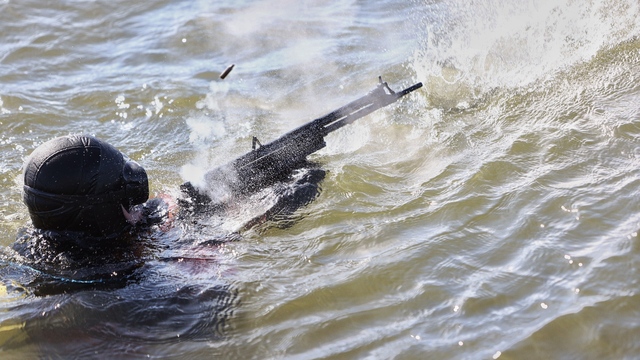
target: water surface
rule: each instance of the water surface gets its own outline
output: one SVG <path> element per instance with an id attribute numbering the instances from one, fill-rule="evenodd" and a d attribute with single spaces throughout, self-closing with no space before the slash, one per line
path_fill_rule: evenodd
<path id="1" fill-rule="evenodd" d="M 3 257 L 0 303 L 0 347 L 4 358 L 132 357 L 179 358 L 385 358 L 412 359 L 635 358 L 640 351 L 639 241 L 640 33 L 640 6 L 636 0 L 548 1 L 457 0 L 395 1 L 188 1 L 105 2 L 0 0 L 0 121 L 1 245 L 8 248 L 29 219 L 21 200 L 21 165 L 37 144 L 67 133 L 91 133 L 113 144 L 148 169 L 153 192 L 175 192 L 183 181 L 197 179 L 201 172 L 249 150 L 252 135 L 266 142 L 373 89 L 380 74 L 396 89 L 422 80 L 426 87 L 391 107 L 383 109 L 328 137 L 328 147 L 312 157 L 328 171 L 320 197 L 296 213 L 296 221 L 285 226 L 262 226 L 242 233 L 240 241 L 209 247 L 205 241 L 236 228 L 245 215 L 228 220 L 210 219 L 210 225 L 146 239 L 166 248 L 153 254 L 127 285 L 39 297 L 31 281 L 42 276 Z M 237 66 L 224 81 L 217 77 L 232 62 Z"/>

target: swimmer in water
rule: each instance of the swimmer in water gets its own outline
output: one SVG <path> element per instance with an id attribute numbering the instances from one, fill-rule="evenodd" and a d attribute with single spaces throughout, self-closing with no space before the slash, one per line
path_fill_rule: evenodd
<path id="1" fill-rule="evenodd" d="M 32 226 L 21 229 L 12 247 L 19 256 L 18 262 L 42 273 L 47 281 L 46 290 L 39 284 L 31 286 L 36 294 L 47 294 L 68 291 L 67 284 L 99 284 L 104 279 L 116 280 L 123 279 L 142 264 L 148 242 L 135 241 L 137 230 L 168 220 L 169 203 L 161 199 L 149 200 L 149 188 L 146 170 L 111 145 L 92 136 L 82 135 L 71 135 L 56 138 L 46 142 L 34 150 L 24 165 L 23 200 L 28 209 Z M 122 274 L 116 278 L 108 274 Z"/>
<path id="2" fill-rule="evenodd" d="M 202 199 L 194 199 L 185 194 L 183 198 L 175 200 L 165 195 L 149 199 L 149 182 L 145 169 L 111 145 L 95 137 L 87 135 L 70 135 L 52 139 L 36 148 L 26 161 L 24 168 L 23 200 L 28 209 L 32 225 L 24 230 L 12 247 L 23 259 L 23 263 L 42 272 L 76 280 L 113 278 L 112 273 L 124 274 L 142 265 L 141 259 L 155 244 L 140 240 L 140 234 L 171 229 L 174 221 L 183 220 L 190 224 L 199 216 L 210 216 Z M 273 214 L 291 213 L 316 197 L 319 191 L 318 183 L 324 178 L 324 170 L 312 169 L 303 177 L 293 181 L 284 191 L 275 191 L 279 198 L 274 205 L 256 218 L 246 219 L 246 227 L 266 221 Z M 221 207 L 217 203 L 216 212 Z"/>

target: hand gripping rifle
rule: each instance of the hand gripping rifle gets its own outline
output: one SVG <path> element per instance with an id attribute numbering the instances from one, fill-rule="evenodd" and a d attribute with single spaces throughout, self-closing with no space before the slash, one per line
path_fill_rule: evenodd
<path id="1" fill-rule="evenodd" d="M 379 83 L 377 87 L 366 95 L 324 116 L 314 120 L 287 133 L 270 143 L 262 145 L 255 136 L 252 141 L 252 150 L 227 164 L 209 171 L 204 175 L 207 186 L 221 188 L 233 195 L 247 195 L 288 177 L 292 171 L 301 167 L 307 163 L 307 156 L 325 147 L 324 137 L 328 134 L 398 100 L 400 98 L 421 87 L 423 83 L 417 83 L 399 92 L 394 92 L 379 76 Z M 191 183 L 187 182 L 180 187 L 191 199 L 200 204 L 210 203 L 212 199 L 195 189 Z"/>

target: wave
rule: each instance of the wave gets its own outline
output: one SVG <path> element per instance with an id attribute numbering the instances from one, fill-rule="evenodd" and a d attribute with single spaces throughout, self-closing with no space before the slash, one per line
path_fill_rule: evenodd
<path id="1" fill-rule="evenodd" d="M 640 33 L 640 5 L 636 0 L 544 1 L 522 1 L 486 0 L 476 1 L 454 0 L 431 5 L 429 12 L 420 19 L 424 28 L 419 47 L 414 54 L 413 65 L 418 78 L 423 79 L 429 92 L 429 101 L 434 106 L 448 108 L 466 108 L 495 88 L 522 88 L 538 81 L 547 79 L 572 66 L 590 60 L 603 50 L 637 37 Z"/>

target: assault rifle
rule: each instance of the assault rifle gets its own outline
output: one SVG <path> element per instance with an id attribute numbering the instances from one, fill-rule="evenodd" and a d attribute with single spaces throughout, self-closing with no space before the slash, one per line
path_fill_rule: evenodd
<path id="1" fill-rule="evenodd" d="M 377 87 L 366 95 L 324 116 L 314 120 L 291 131 L 263 146 L 254 135 L 252 142 L 252 150 L 227 164 L 209 171 L 205 175 L 206 185 L 234 195 L 243 195 L 250 194 L 274 183 L 287 178 L 294 170 L 304 166 L 307 162 L 307 156 L 321 149 L 326 146 L 324 139 L 326 135 L 367 115 L 376 110 L 396 102 L 400 98 L 421 87 L 423 83 L 417 83 L 403 90 L 395 92 L 379 76 L 379 83 Z M 181 186 L 182 190 L 199 204 L 211 202 L 210 198 L 194 188 L 192 184 L 188 182 Z"/>

